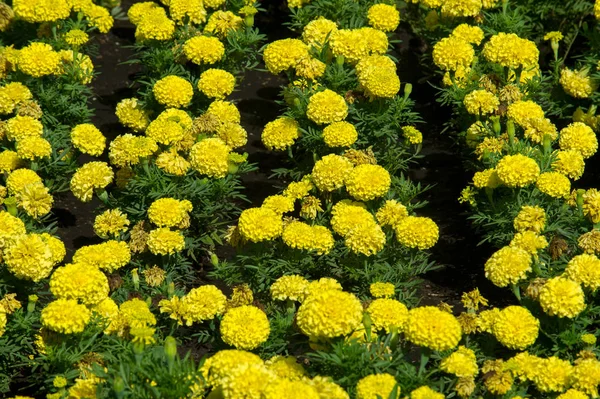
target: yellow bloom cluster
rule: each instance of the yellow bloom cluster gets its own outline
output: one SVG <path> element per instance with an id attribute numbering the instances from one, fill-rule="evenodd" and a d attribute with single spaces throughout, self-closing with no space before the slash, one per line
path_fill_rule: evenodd
<path id="1" fill-rule="evenodd" d="M 513 33 L 505 33 L 501 32 L 491 37 L 484 47 L 482 53 L 485 58 L 491 62 L 497 63 L 502 66 L 516 69 L 519 68 L 527 69 L 537 66 L 539 56 L 539 52 L 535 44 L 531 41 L 520 37 Z"/>
<path id="2" fill-rule="evenodd" d="M 301 331 L 312 339 L 315 340 L 332 338 L 349 335 L 358 328 L 362 321 L 363 315 L 363 311 L 361 303 L 353 294 L 337 290 L 325 290 L 312 293 L 303 301 L 297 313 L 297 324 Z"/>
<path id="3" fill-rule="evenodd" d="M 328 88 L 324 90 L 314 94 L 309 99 L 306 114 L 310 120 L 320 125 L 323 124 L 328 124 L 344 120 L 348 114 L 348 107 L 343 97 Z"/>
<path id="4" fill-rule="evenodd" d="M 407 339 L 416 345 L 439 351 L 448 350 L 457 346 L 462 336 L 462 332 L 460 324 L 454 316 L 435 307 L 429 306 L 414 308 L 409 311 L 407 325 L 404 332 Z"/>
<path id="5" fill-rule="evenodd" d="M 169 75 L 157 81 L 154 85 L 152 90 L 157 101 L 165 106 L 175 108 L 187 107 L 191 102 L 193 95 L 193 87 L 188 81 L 178 76 L 173 75 Z"/>
<path id="6" fill-rule="evenodd" d="M 569 95 L 575 98 L 588 98 L 596 90 L 598 85 L 588 76 L 588 71 L 585 70 L 575 71 L 566 68 L 561 71 L 560 79 L 559 81 L 565 92 Z"/>

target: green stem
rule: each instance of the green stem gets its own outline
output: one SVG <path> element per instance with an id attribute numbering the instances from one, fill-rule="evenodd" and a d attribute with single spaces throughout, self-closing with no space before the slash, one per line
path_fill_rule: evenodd
<path id="1" fill-rule="evenodd" d="M 425 370 L 431 354 L 431 350 L 428 348 L 422 347 L 421 350 L 421 354 L 420 365 L 418 373 L 418 376 L 422 376 Z"/>
<path id="2" fill-rule="evenodd" d="M 517 284 L 513 284 L 512 287 L 512 289 L 513 293 L 520 303 L 521 299 L 520 289 L 519 286 Z"/>

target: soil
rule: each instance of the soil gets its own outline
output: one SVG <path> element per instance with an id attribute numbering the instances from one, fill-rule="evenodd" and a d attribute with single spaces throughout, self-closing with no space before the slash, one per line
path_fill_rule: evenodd
<path id="1" fill-rule="evenodd" d="M 432 259 L 444 268 L 427 274 L 421 292 L 425 304 L 444 302 L 459 306 L 461 293 L 477 286 L 486 294 L 496 298 L 497 293 L 482 274 L 483 264 L 491 252 L 491 248 L 476 245 L 479 241 L 468 222 L 463 207 L 456 199 L 471 177 L 464 169 L 460 155 L 451 138 L 440 131 L 449 111 L 440 107 L 435 101 L 435 89 L 423 77 L 419 64 L 419 56 L 427 49 L 411 33 L 407 24 L 398 28 L 402 42 L 396 48 L 400 62 L 399 73 L 403 83 L 413 83 L 412 97 L 417 101 L 417 108 L 426 123 L 420 126 L 425 138 L 422 151 L 423 158 L 409 171 L 409 176 L 416 182 L 433 187 L 423 195 L 429 203 L 419 214 L 431 217 L 440 226 L 440 239 L 432 252 Z M 278 157 L 265 149 L 260 140 L 260 135 L 265 124 L 280 115 L 280 110 L 275 101 L 279 99 L 280 86 L 286 82 L 282 79 L 260 70 L 248 71 L 233 97 L 242 115 L 242 123 L 249 134 L 248 143 L 244 149 L 249 155 L 249 161 L 258 165 L 258 170 L 243 177 L 246 193 L 252 204 L 259 205 L 266 196 L 276 193 L 286 183 L 269 179 L 270 171 L 279 164 Z M 135 96 L 134 90 L 130 86 L 138 69 L 136 65 L 124 64 L 133 54 L 129 47 L 134 43 L 134 26 L 126 20 L 117 20 L 110 33 L 96 38 L 99 48 L 93 62 L 100 74 L 93 81 L 95 96 L 90 105 L 96 111 L 92 122 L 110 139 L 124 132 L 114 113 L 116 104 L 123 98 Z M 57 198 L 55 211 L 59 220 L 59 234 L 66 244 L 69 257 L 79 247 L 99 242 L 93 231 L 93 222 L 100 203 L 96 198 L 89 203 L 81 203 L 68 192 Z M 288 15 L 282 1 L 264 4 L 266 11 L 258 14 L 254 23 L 266 35 L 268 42 L 289 36 L 289 30 L 282 26 Z M 122 3 L 125 13 L 133 1 L 129 0 Z"/>

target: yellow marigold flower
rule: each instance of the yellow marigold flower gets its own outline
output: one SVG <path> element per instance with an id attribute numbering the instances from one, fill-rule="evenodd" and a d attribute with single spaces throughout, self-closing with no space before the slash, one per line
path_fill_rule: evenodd
<path id="1" fill-rule="evenodd" d="M 187 326 L 190 326 L 194 323 L 200 323 L 206 320 L 210 320 L 224 313 L 226 308 L 227 299 L 220 289 L 213 285 L 205 285 L 200 287 L 192 289 L 189 293 L 182 298 L 182 307 L 183 313 L 181 316 L 185 321 Z M 162 307 L 160 312 L 163 312 Z"/>
<path id="2" fill-rule="evenodd" d="M 491 62 L 497 63 L 505 67 L 516 69 L 520 67 L 525 68 L 537 65 L 539 56 L 539 52 L 534 42 L 529 40 L 520 38 L 515 34 L 501 32 L 491 37 L 484 47 L 482 53 L 485 58 Z"/>
<path id="3" fill-rule="evenodd" d="M 186 41 L 183 46 L 183 51 L 187 59 L 194 63 L 199 65 L 206 64 L 213 64 L 218 61 L 224 56 L 225 50 L 224 46 L 218 38 L 205 36 L 195 36 Z"/>
<path id="4" fill-rule="evenodd" d="M 150 252 L 156 255 L 170 255 L 185 249 L 185 243 L 183 235 L 178 231 L 172 231 L 167 228 L 158 228 L 149 232 L 147 243 Z"/>
<path id="5" fill-rule="evenodd" d="M 463 293 L 461 299 L 462 304 L 466 308 L 470 310 L 479 310 L 479 306 L 488 306 L 488 300 L 481 295 L 478 288 L 476 288 L 471 291 Z"/>
<path id="6" fill-rule="evenodd" d="M 556 277 L 547 281 L 541 289 L 539 295 L 540 304 L 543 310 L 551 316 L 574 318 L 586 308 L 585 299 L 583 291 L 578 283 L 562 277 Z"/>
<path id="7" fill-rule="evenodd" d="M 392 98 L 397 94 L 400 88 L 400 81 L 396 73 L 395 69 L 382 68 L 372 67 L 373 68 L 368 68 L 361 73 L 358 73 L 358 80 L 366 95 L 370 98 Z"/>
<path id="8" fill-rule="evenodd" d="M 316 293 L 327 290 L 335 290 L 342 291 L 342 287 L 340 283 L 336 279 L 324 277 L 318 280 L 312 281 L 308 286 L 306 290 L 306 298 L 314 293 Z"/>
<path id="9" fill-rule="evenodd" d="M 375 29 L 371 27 L 362 27 L 354 31 L 354 38 L 358 38 L 363 42 L 368 52 L 364 55 L 368 55 L 377 54 L 382 55 L 386 53 L 389 45 L 387 35 L 383 32 L 379 30 Z M 355 62 L 349 59 L 348 59 L 350 62 Z M 333 42 L 332 44 L 332 51 L 333 49 Z M 356 60 L 357 62 L 360 58 Z"/>
<path id="10" fill-rule="evenodd" d="M 176 108 L 187 107 L 191 102 L 193 95 L 193 87 L 188 81 L 178 76 L 170 75 L 157 81 L 154 85 L 152 90 L 156 99 L 159 103 L 172 108 Z"/>
<path id="11" fill-rule="evenodd" d="M 586 159 L 595 154 L 598 148 L 598 142 L 594 131 L 587 125 L 581 122 L 574 122 L 561 130 L 560 132 L 559 145 L 561 150 L 577 150 Z"/>
<path id="12" fill-rule="evenodd" d="M 9 272 L 10 272 L 18 278 L 37 282 L 49 276 L 54 265 L 55 265 L 51 248 L 41 235 L 37 234 L 24 234 L 16 238 L 4 248 L 3 256 L 3 260 Z"/>
<path id="13" fill-rule="evenodd" d="M 208 97 L 218 99 L 223 99 L 228 95 L 232 93 L 235 85 L 235 77 L 230 73 L 224 70 L 211 68 L 202 73 L 198 82 L 198 89 Z"/>
<path id="14" fill-rule="evenodd" d="M 280 378 L 292 381 L 302 380 L 307 374 L 304 368 L 297 360 L 294 356 L 282 356 L 276 355 L 265 361 L 265 366 Z M 285 397 L 284 395 L 279 397 Z"/>
<path id="15" fill-rule="evenodd" d="M 531 118 L 527 121 L 527 125 L 524 129 L 524 136 L 533 142 L 538 144 L 543 143 L 545 137 L 549 137 L 553 141 L 558 137 L 558 133 L 555 126 L 549 119 L 545 118 Z"/>
<path id="16" fill-rule="evenodd" d="M 264 398 L 265 392 L 276 380 L 276 376 L 262 364 L 244 364 L 232 369 L 229 375 L 225 376 L 222 381 L 221 387 L 224 398 L 240 398 L 244 397 L 253 398 Z"/>
<path id="17" fill-rule="evenodd" d="M 114 23 L 114 20 L 107 8 L 92 4 L 88 4 L 90 5 L 85 6 L 82 10 L 90 25 L 91 26 L 97 28 L 100 33 L 107 33 L 112 27 Z"/>
<path id="18" fill-rule="evenodd" d="M 583 157 L 579 151 L 574 149 L 568 150 L 560 150 L 556 152 L 556 158 L 552 165 L 553 170 L 566 176 L 574 180 L 578 180 L 583 174 L 585 166 L 585 162 Z"/>
<path id="19" fill-rule="evenodd" d="M 347 159 L 341 156 L 333 154 L 330 154 L 323 157 L 318 161 L 315 164 L 312 171 L 312 179 L 315 185 L 319 190 L 327 192 L 334 191 L 342 187 L 347 179 L 353 168 L 352 163 Z"/>
<path id="20" fill-rule="evenodd" d="M 434 221 L 426 217 L 408 216 L 400 220 L 398 224 L 394 226 L 397 240 L 403 245 L 412 248 L 416 248 L 420 250 L 429 249 L 438 241 L 439 235 L 439 229 L 437 225 Z"/>
<path id="21" fill-rule="evenodd" d="M 227 101 L 216 100 L 211 103 L 206 111 L 206 114 L 212 115 L 216 116 L 218 120 L 222 123 L 228 122 L 235 123 L 240 123 L 240 113 L 234 104 Z"/>
<path id="22" fill-rule="evenodd" d="M 578 390 L 574 389 L 569 389 L 564 393 L 558 396 L 557 395 L 557 399 L 588 399 L 588 396 L 584 393 Z"/>
<path id="23" fill-rule="evenodd" d="M 512 119 L 520 126 L 526 129 L 529 125 L 529 121 L 544 118 L 544 113 L 542 109 L 539 105 L 532 101 L 517 101 L 508 106 L 507 116 Z"/>
<path id="24" fill-rule="evenodd" d="M 584 359 L 577 363 L 573 368 L 571 375 L 571 387 L 593 397 L 598 397 L 598 386 L 600 383 L 600 362 L 595 359 Z"/>
<path id="25" fill-rule="evenodd" d="M 200 370 L 208 385 L 211 386 L 220 386 L 224 380 L 231 374 L 232 370 L 242 365 L 262 365 L 263 361 L 256 355 L 249 352 L 238 350 L 221 350 L 206 360 Z"/>
<path id="26" fill-rule="evenodd" d="M 300 381 L 296 380 L 294 381 L 283 378 L 278 379 L 267 387 L 263 394 L 263 398 L 268 399 L 288 398 L 291 399 L 318 399 L 321 397 L 316 389 L 307 381 Z"/>
<path id="27" fill-rule="evenodd" d="M 433 50 L 433 61 L 440 69 L 448 71 L 456 71 L 461 67 L 468 67 L 472 62 L 474 58 L 474 49 L 469 43 L 457 37 L 453 37 L 444 38 L 435 44 Z"/>
<path id="28" fill-rule="evenodd" d="M 330 231 L 326 228 L 322 226 L 311 226 L 305 223 L 298 221 L 293 221 L 288 224 L 285 227 L 282 234 L 282 238 L 285 244 L 292 248 L 311 251 L 315 251 L 318 255 L 329 253 L 334 245 L 334 240 Z"/>
<path id="29" fill-rule="evenodd" d="M 389 225 L 393 227 L 397 225 L 402 219 L 408 216 L 408 212 L 405 206 L 395 200 L 387 200 L 383 206 L 379 208 L 376 214 L 377 220 L 381 226 Z"/>
<path id="30" fill-rule="evenodd" d="M 354 64 L 369 54 L 369 44 L 365 35 L 366 32 L 359 30 L 342 29 L 338 30 L 332 30 L 329 39 L 329 45 L 334 56 L 338 57 L 342 57 L 349 62 Z M 385 37 L 385 33 L 381 32 L 382 33 Z M 387 41 L 386 43 L 386 50 L 387 48 Z M 385 48 L 383 52 L 385 54 Z"/>
<path id="31" fill-rule="evenodd" d="M 156 160 L 156 166 L 163 170 L 165 172 L 177 176 L 183 176 L 187 173 L 191 166 L 189 162 L 186 159 L 179 155 L 175 149 L 170 149 L 170 150 L 163 152 L 159 154 Z"/>
<path id="32" fill-rule="evenodd" d="M 89 41 L 89 37 L 87 33 L 79 29 L 72 29 L 66 33 L 64 38 L 67 43 L 68 44 L 72 46 L 80 46 L 85 44 Z"/>
<path id="33" fill-rule="evenodd" d="M 55 270 L 50 279 L 50 290 L 55 297 L 59 299 L 75 299 L 86 305 L 95 305 L 108 297 L 109 291 L 108 280 L 105 274 L 95 267 L 87 264 L 79 264 L 75 263 L 60 267 Z"/>
<path id="34" fill-rule="evenodd" d="M 11 215 L 5 211 L 0 211 L 0 249 L 6 249 L 10 245 L 14 243 L 16 239 L 25 234 L 26 234 L 26 229 L 24 224 L 21 219 Z"/>
<path id="35" fill-rule="evenodd" d="M 355 143 L 358 138 L 358 133 L 355 127 L 350 123 L 343 121 L 335 122 L 326 127 L 323 131 L 323 138 L 327 147 L 348 147 Z"/>
<path id="36" fill-rule="evenodd" d="M 297 121 L 292 118 L 286 117 L 282 117 L 271 122 L 267 123 L 262 133 L 261 139 L 264 145 L 270 150 L 282 151 L 293 145 L 296 139 L 300 136 L 300 132 Z"/>
<path id="37" fill-rule="evenodd" d="M 484 38 L 484 33 L 482 29 L 477 26 L 473 26 L 463 23 L 456 27 L 451 33 L 451 37 L 455 37 L 464 41 L 471 44 L 479 45 Z"/>
<path id="38" fill-rule="evenodd" d="M 297 275 L 290 275 L 288 276 L 283 276 L 279 278 L 271 285 L 270 289 L 271 297 L 275 300 L 285 300 L 300 301 L 304 299 L 309 283 L 304 277 Z"/>
<path id="39" fill-rule="evenodd" d="M 247 142 L 247 133 L 245 129 L 239 124 L 228 122 L 221 124 L 217 129 L 217 136 L 223 140 L 230 148 L 235 149 L 244 146 Z"/>
<path id="40" fill-rule="evenodd" d="M 481 0 L 447 0 L 442 2 L 441 13 L 443 17 L 457 18 L 466 17 L 471 17 L 476 16 L 480 13 L 482 6 Z"/>
<path id="41" fill-rule="evenodd" d="M 509 187 L 524 187 L 536 181 L 540 173 L 540 168 L 535 160 L 521 154 L 517 154 L 515 155 L 506 155 L 500 160 L 496 166 L 496 172 L 502 183 Z"/>
<path id="42" fill-rule="evenodd" d="M 8 314 L 12 314 L 17 310 L 22 308 L 21 304 L 16 298 L 16 293 L 11 293 L 5 295 L 0 301 L 0 312 Z"/>
<path id="43" fill-rule="evenodd" d="M 460 377 L 472 377 L 478 374 L 479 369 L 478 369 L 476 356 L 474 351 L 463 346 L 459 346 L 457 350 L 447 357 L 442 360 L 440 364 L 440 369 L 445 372 Z"/>
<path id="44" fill-rule="evenodd" d="M 154 266 L 150 268 L 143 271 L 142 273 L 144 276 L 147 285 L 151 287 L 157 287 L 161 285 L 165 279 L 166 275 L 166 270 L 162 269 L 157 266 Z"/>
<path id="45" fill-rule="evenodd" d="M 344 237 L 355 227 L 357 223 L 375 223 L 373 216 L 367 211 L 364 204 L 347 200 L 342 200 L 333 206 L 332 211 L 331 226 L 336 233 Z"/>
<path id="46" fill-rule="evenodd" d="M 506 246 L 495 252 L 488 260 L 485 265 L 485 274 L 488 279 L 498 287 L 505 287 L 510 284 L 515 284 L 526 277 L 527 272 L 531 271 L 531 266 L 532 262 L 531 255 L 523 249 L 516 247 Z"/>
<path id="47" fill-rule="evenodd" d="M 338 399 L 350 399 L 349 395 L 338 385 L 334 383 L 330 377 L 315 376 L 310 380 L 306 381 L 315 388 L 321 397 L 321 398 Z"/>
<path id="48" fill-rule="evenodd" d="M 35 183 L 28 184 L 23 187 L 23 190 L 15 195 L 19 207 L 23 208 L 28 215 L 35 219 L 48 214 L 51 210 L 54 201 L 53 197 L 49 193 L 49 189 L 40 182 L 33 182 Z"/>
<path id="49" fill-rule="evenodd" d="M 317 198 L 313 196 L 307 196 L 301 199 L 301 205 L 300 216 L 305 219 L 309 219 L 311 220 L 316 218 L 318 213 L 323 211 L 321 205 L 321 201 Z"/>
<path id="50" fill-rule="evenodd" d="M 109 240 L 100 244 L 86 246 L 82 247 L 76 251 L 73 257 L 73 263 L 83 263 L 95 266 L 110 273 L 128 264 L 131 258 L 131 254 L 128 246 L 126 242 L 122 241 Z"/>
<path id="51" fill-rule="evenodd" d="M 149 122 L 148 113 L 141 108 L 136 98 L 130 98 L 128 99 L 124 99 L 119 102 L 116 107 L 116 115 L 119 119 L 120 123 L 136 132 L 144 130 Z"/>
<path id="52" fill-rule="evenodd" d="M 43 130 L 43 126 L 41 122 L 30 116 L 24 116 L 18 115 L 12 118 L 11 118 L 6 121 L 6 136 L 9 140 L 18 141 L 26 137 L 38 137 L 42 136 Z"/>
<path id="53" fill-rule="evenodd" d="M 147 2 L 134 3 L 128 10 L 127 15 L 131 23 L 135 25 L 139 24 L 143 18 L 147 13 L 151 12 L 156 9 L 162 9 L 164 13 L 164 10 L 160 5 L 154 2 L 149 1 Z"/>
<path id="54" fill-rule="evenodd" d="M 17 153 L 13 151 L 9 150 L 5 150 L 0 153 L 0 173 L 9 173 L 21 166 L 22 162 Z M 25 170 L 27 169 L 22 169 Z"/>
<path id="55" fill-rule="evenodd" d="M 583 334 L 581 337 L 581 341 L 589 345 L 594 345 L 597 341 L 597 339 L 595 335 L 591 334 L 587 333 L 589 334 Z"/>
<path id="56" fill-rule="evenodd" d="M 395 288 L 394 284 L 390 283 L 382 282 L 377 282 L 370 284 L 369 290 L 371 294 L 374 298 L 389 298 L 395 296 Z"/>
<path id="57" fill-rule="evenodd" d="M 266 198 L 263 202 L 262 207 L 265 208 L 270 209 L 281 215 L 281 214 L 291 212 L 294 210 L 294 199 L 290 198 L 283 195 L 273 195 Z"/>
<path id="58" fill-rule="evenodd" d="M 33 161 L 38 160 L 42 158 L 46 158 L 50 156 L 52 152 L 52 148 L 50 143 L 45 139 L 40 137 L 30 136 L 29 137 L 25 137 L 17 142 L 16 148 L 17 150 L 17 154 L 20 159 Z"/>
<path id="59" fill-rule="evenodd" d="M 145 132 L 148 137 L 160 144 L 169 145 L 177 143 L 184 138 L 184 128 L 174 120 L 157 118 L 149 124 Z"/>
<path id="60" fill-rule="evenodd" d="M 559 82 L 567 94 L 575 98 L 589 98 L 597 88 L 599 86 L 588 76 L 589 70 L 585 69 L 577 71 L 573 71 L 565 67 L 561 72 L 561 74 Z"/>
<path id="61" fill-rule="evenodd" d="M 192 1 L 182 0 L 170 0 L 168 4 L 170 17 L 179 25 L 190 22 L 196 24 L 204 23 L 206 20 L 207 12 L 204 7 L 208 5 L 209 2 Z"/>
<path id="62" fill-rule="evenodd" d="M 553 31 L 546 33 L 543 39 L 543 40 L 548 41 L 558 42 L 562 40 L 564 38 L 562 33 L 559 31 Z"/>
<path id="63" fill-rule="evenodd" d="M 240 216 L 238 226 L 241 234 L 243 238 L 252 242 L 259 242 L 273 240 L 281 235 L 283 228 L 281 216 L 271 209 L 259 207 L 261 208 L 250 208 L 243 211 Z"/>
<path id="64" fill-rule="evenodd" d="M 26 186 L 37 183 L 42 183 L 42 179 L 33 170 L 27 169 L 18 169 L 10 173 L 6 181 L 6 186 L 8 190 L 9 194 L 16 195 L 23 193 Z"/>
<path id="65" fill-rule="evenodd" d="M 298 326 L 304 334 L 314 339 L 324 339 L 345 336 L 351 333 L 361 325 L 363 315 L 363 311 L 361 303 L 353 294 L 337 290 L 330 290 L 324 290 L 314 291 L 304 300 L 297 313 L 296 318 Z"/>
<path id="66" fill-rule="evenodd" d="M 14 14 L 19 18 L 31 23 L 52 22 L 68 18 L 70 14 L 71 8 L 66 0 L 41 0 L 35 1 L 21 0 L 17 0 L 12 3 Z"/>
<path id="67" fill-rule="evenodd" d="M 141 41 L 148 40 L 166 41 L 172 38 L 175 31 L 175 23 L 167 17 L 165 12 L 162 6 L 148 11 L 147 11 L 139 22 L 136 27 L 135 35 L 136 39 Z"/>
<path id="68" fill-rule="evenodd" d="M 346 189 L 351 196 L 360 201 L 368 201 L 385 195 L 389 189 L 391 182 L 391 178 L 388 171 L 378 165 L 365 164 L 354 167 L 349 173 L 345 180 Z"/>
<path id="69" fill-rule="evenodd" d="M 226 344 L 234 346 L 238 349 L 250 350 L 256 348 L 267 340 L 270 333 L 270 328 L 269 321 L 265 313 L 256 307 L 252 306 L 242 306 L 228 310 L 222 320 L 220 326 L 221 337 Z"/>
<path id="70" fill-rule="evenodd" d="M 326 90 L 313 94 L 309 99 L 306 114 L 310 120 L 320 125 L 341 121 L 347 117 L 348 111 L 348 107 L 343 97 L 331 90 L 325 89 Z"/>
<path id="71" fill-rule="evenodd" d="M 493 169 L 488 169 L 475 173 L 473 179 L 473 185 L 477 188 L 492 188 L 492 189 L 496 188 L 502 184 L 497 174 L 496 170 L 492 168 Z"/>
<path id="72" fill-rule="evenodd" d="M 369 25 L 376 29 L 386 32 L 391 32 L 395 31 L 400 21 L 400 15 L 395 6 L 384 4 L 375 4 L 368 9 L 367 16 Z"/>
<path id="73" fill-rule="evenodd" d="M 443 399 L 444 395 L 440 393 L 435 391 L 429 387 L 427 386 L 422 386 L 410 392 L 410 399 Z"/>
<path id="74" fill-rule="evenodd" d="M 137 165 L 142 159 L 148 157 L 153 154 L 158 150 L 158 145 L 151 137 L 138 136 L 130 134 L 124 134 L 113 139 L 109 146 L 109 159 L 112 165 L 122 168 L 125 168 L 129 166 Z"/>
<path id="75" fill-rule="evenodd" d="M 17 63 L 19 70 L 26 74 L 36 78 L 53 74 L 58 70 L 60 62 L 60 58 L 57 52 L 48 44 L 37 42 L 33 42 L 19 51 L 18 59 Z"/>
<path id="76" fill-rule="evenodd" d="M 504 395 L 510 390 L 514 381 L 511 372 L 507 368 L 503 360 L 498 359 L 493 361 L 489 360 L 485 361 L 481 371 L 488 376 L 484 380 L 484 386 L 489 392 L 495 395 Z"/>
<path id="77" fill-rule="evenodd" d="M 207 138 L 197 143 L 190 149 L 189 160 L 192 167 L 201 174 L 216 178 L 222 178 L 226 176 L 229 170 L 228 157 L 229 159 L 230 149 L 223 140 L 216 138 Z"/>
<path id="78" fill-rule="evenodd" d="M 325 63 L 315 58 L 309 57 L 304 57 L 298 61 L 295 67 L 297 76 L 313 81 L 320 77 L 324 74 L 326 67 Z"/>
<path id="79" fill-rule="evenodd" d="M 189 225 L 189 213 L 194 208 L 189 200 L 179 200 L 172 198 L 165 197 L 154 201 L 148 209 L 148 219 L 154 224 L 159 227 L 172 227 L 183 228 L 183 226 Z"/>
<path id="80" fill-rule="evenodd" d="M 92 124 L 85 123 L 87 124 L 79 124 L 72 128 L 71 133 L 71 140 L 74 146 L 83 153 L 95 156 L 100 156 L 104 151 L 106 144 L 106 137 Z"/>
<path id="81" fill-rule="evenodd" d="M 394 376 L 386 373 L 379 374 L 372 374 L 365 377 L 358 381 L 356 388 L 356 399 L 369 399 L 386 398 L 388 399 L 400 397 L 400 388 Z M 392 398 L 391 394 L 395 387 L 397 387 L 396 393 Z"/>
<path id="82" fill-rule="evenodd" d="M 404 330 L 408 317 L 408 310 L 406 306 L 397 300 L 384 298 L 374 299 L 369 306 L 366 311 L 369 315 L 371 319 L 373 332 L 385 330 L 386 335 L 393 331 L 400 332 Z"/>
<path id="83" fill-rule="evenodd" d="M 32 98 L 32 93 L 26 86 L 19 82 L 12 82 L 0 87 L 0 114 L 9 114 L 13 112 L 16 106 L 29 100 Z"/>
<path id="84" fill-rule="evenodd" d="M 243 19 L 230 11 L 223 11 L 219 10 L 212 13 L 204 29 L 204 33 L 211 33 L 221 38 L 226 37 L 230 31 L 234 31 L 240 29 L 243 25 Z"/>
<path id="85" fill-rule="evenodd" d="M 515 349 L 522 350 L 534 343 L 538 336 L 539 330 L 539 321 L 526 308 L 519 306 L 509 306 L 499 312 L 495 318 L 492 327 L 492 332 L 498 341 L 503 345 L 510 349 Z"/>
<path id="86" fill-rule="evenodd" d="M 302 40 L 307 44 L 318 49 L 319 49 L 324 45 L 327 38 L 329 36 L 335 31 L 337 30 L 337 24 L 333 21 L 327 19 L 323 17 L 319 17 L 305 25 L 303 29 L 302 36 Z"/>
<path id="87" fill-rule="evenodd" d="M 70 184 L 71 191 L 77 198 L 83 202 L 89 202 L 92 198 L 94 190 L 103 189 L 113 181 L 114 175 L 112 168 L 104 162 L 88 162 L 78 169 L 77 169 L 72 178 Z"/>
<path id="88" fill-rule="evenodd" d="M 65 334 L 75 334 L 83 332 L 91 317 L 91 312 L 83 305 L 78 304 L 76 300 L 70 299 L 58 299 L 48 304 L 42 311 L 40 319 L 43 326 L 50 330 Z"/>
<path id="89" fill-rule="evenodd" d="M 409 312 L 407 325 L 404 331 L 407 339 L 414 344 L 438 351 L 448 350 L 456 347 L 462 336 L 461 326 L 457 319 L 451 314 L 432 306 L 413 308 Z"/>
<path id="90" fill-rule="evenodd" d="M 514 227 L 517 232 L 521 232 L 529 230 L 539 233 L 545 228 L 546 220 L 546 215 L 544 209 L 538 206 L 532 206 L 524 205 L 518 214 L 515 218 L 513 223 Z"/>
<path id="91" fill-rule="evenodd" d="M 571 185 L 569 179 L 565 176 L 557 172 L 546 172 L 539 175 L 536 184 L 537 188 L 542 192 L 552 197 L 557 198 L 565 198 L 569 196 L 571 189 Z"/>
<path id="92" fill-rule="evenodd" d="M 359 223 L 345 235 L 345 245 L 355 253 L 370 256 L 379 252 L 384 248 L 386 241 L 386 236 L 379 225 L 375 223 Z"/>
<path id="93" fill-rule="evenodd" d="M 263 56 L 266 67 L 271 73 L 276 74 L 287 70 L 296 66 L 299 61 L 304 58 L 309 57 L 308 46 L 298 39 L 284 39 L 282 40 L 278 40 L 268 44 L 264 51 Z"/>
<path id="94" fill-rule="evenodd" d="M 402 128 L 402 132 L 406 140 L 411 144 L 418 145 L 416 144 L 421 144 L 423 140 L 423 136 L 421 132 L 417 129 L 412 126 L 406 126 Z"/>
<path id="95" fill-rule="evenodd" d="M 591 231 L 583 234 L 579 237 L 578 241 L 578 245 L 585 253 L 590 254 L 600 254 L 600 231 L 595 229 Z"/>
<path id="96" fill-rule="evenodd" d="M 282 194 L 295 200 L 304 198 L 304 197 L 308 196 L 309 192 L 314 189 L 314 185 L 312 183 L 309 178 L 303 178 L 303 180 L 296 182 L 291 182 Z"/>
<path id="97" fill-rule="evenodd" d="M 533 381 L 537 389 L 541 392 L 563 392 L 570 384 L 570 375 L 573 368 L 569 361 L 560 359 L 557 357 L 553 356 L 546 359 L 540 359 L 538 371 L 535 374 Z"/>
<path id="98" fill-rule="evenodd" d="M 475 153 L 478 155 L 478 160 L 482 160 L 485 155 L 494 153 L 501 154 L 507 142 L 504 138 L 489 137 L 485 137 L 479 145 L 477 145 Z"/>
<path id="99" fill-rule="evenodd" d="M 547 247 L 548 243 L 544 236 L 540 236 L 536 233 L 532 231 L 524 231 L 515 234 L 509 245 L 512 247 L 517 247 L 523 249 L 531 255 L 537 258 L 538 251 Z"/>
<path id="100" fill-rule="evenodd" d="M 596 189 L 588 189 L 583 195 L 583 209 L 584 215 L 588 217 L 594 224 L 600 222 L 600 192 Z M 10 186 L 9 189 L 10 192 Z"/>
<path id="101" fill-rule="evenodd" d="M 500 100 L 492 93 L 486 90 L 474 90 L 466 95 L 464 101 L 465 107 L 468 113 L 475 115 L 482 115 L 491 114 L 497 111 L 500 104 Z"/>

